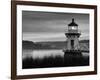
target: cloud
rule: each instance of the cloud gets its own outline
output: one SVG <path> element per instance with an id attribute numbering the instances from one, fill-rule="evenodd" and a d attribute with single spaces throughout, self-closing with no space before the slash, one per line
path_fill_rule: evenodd
<path id="1" fill-rule="evenodd" d="M 23 36 L 23 40 L 30 40 L 34 42 L 41 41 L 64 41 L 66 38 L 64 34 L 62 33 L 24 33 Z"/>

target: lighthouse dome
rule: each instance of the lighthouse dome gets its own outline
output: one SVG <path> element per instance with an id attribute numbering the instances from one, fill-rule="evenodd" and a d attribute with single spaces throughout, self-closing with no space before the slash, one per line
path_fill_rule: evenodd
<path id="1" fill-rule="evenodd" d="M 70 26 L 77 26 L 79 25 L 74 22 L 74 18 L 73 18 L 71 23 L 67 25 Z"/>

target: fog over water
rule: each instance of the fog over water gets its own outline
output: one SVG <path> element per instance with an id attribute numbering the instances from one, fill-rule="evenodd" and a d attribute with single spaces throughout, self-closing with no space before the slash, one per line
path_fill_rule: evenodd
<path id="1" fill-rule="evenodd" d="M 50 57 L 51 55 L 52 57 L 59 56 L 64 57 L 64 52 L 61 50 L 23 50 L 23 59 L 29 57 L 29 58 L 32 57 L 33 59 L 38 58 Z M 89 53 L 82 53 L 83 56 L 89 56 Z"/>

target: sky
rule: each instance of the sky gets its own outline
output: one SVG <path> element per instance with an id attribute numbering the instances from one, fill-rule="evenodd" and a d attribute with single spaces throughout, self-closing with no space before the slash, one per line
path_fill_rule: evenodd
<path id="1" fill-rule="evenodd" d="M 37 11 L 39 12 L 33 11 L 22 11 L 22 28 L 23 36 L 23 40 L 29 40 L 34 42 L 49 41 L 65 41 L 66 39 L 65 33 L 68 27 L 68 24 L 71 23 L 73 17 L 75 20 L 75 21 L 78 25 L 79 30 L 81 31 L 81 35 L 79 39 L 81 40 L 84 39 L 89 39 L 89 14 L 84 14 L 80 13 L 82 14 L 77 13 L 79 14 L 73 13 L 64 13 L 48 12 L 41 12 Z"/>

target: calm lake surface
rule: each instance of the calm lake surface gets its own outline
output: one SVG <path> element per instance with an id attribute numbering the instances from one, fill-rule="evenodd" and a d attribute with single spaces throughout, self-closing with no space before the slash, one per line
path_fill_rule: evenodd
<path id="1" fill-rule="evenodd" d="M 56 57 L 54 56 L 59 56 L 64 57 L 64 52 L 61 50 L 34 50 L 26 49 L 21 50 L 23 51 L 22 57 L 23 59 L 29 57 L 27 58 L 32 57 L 33 59 L 38 58 L 42 58 L 51 56 Z M 82 55 L 86 57 L 89 56 L 89 53 L 82 53 Z"/>

